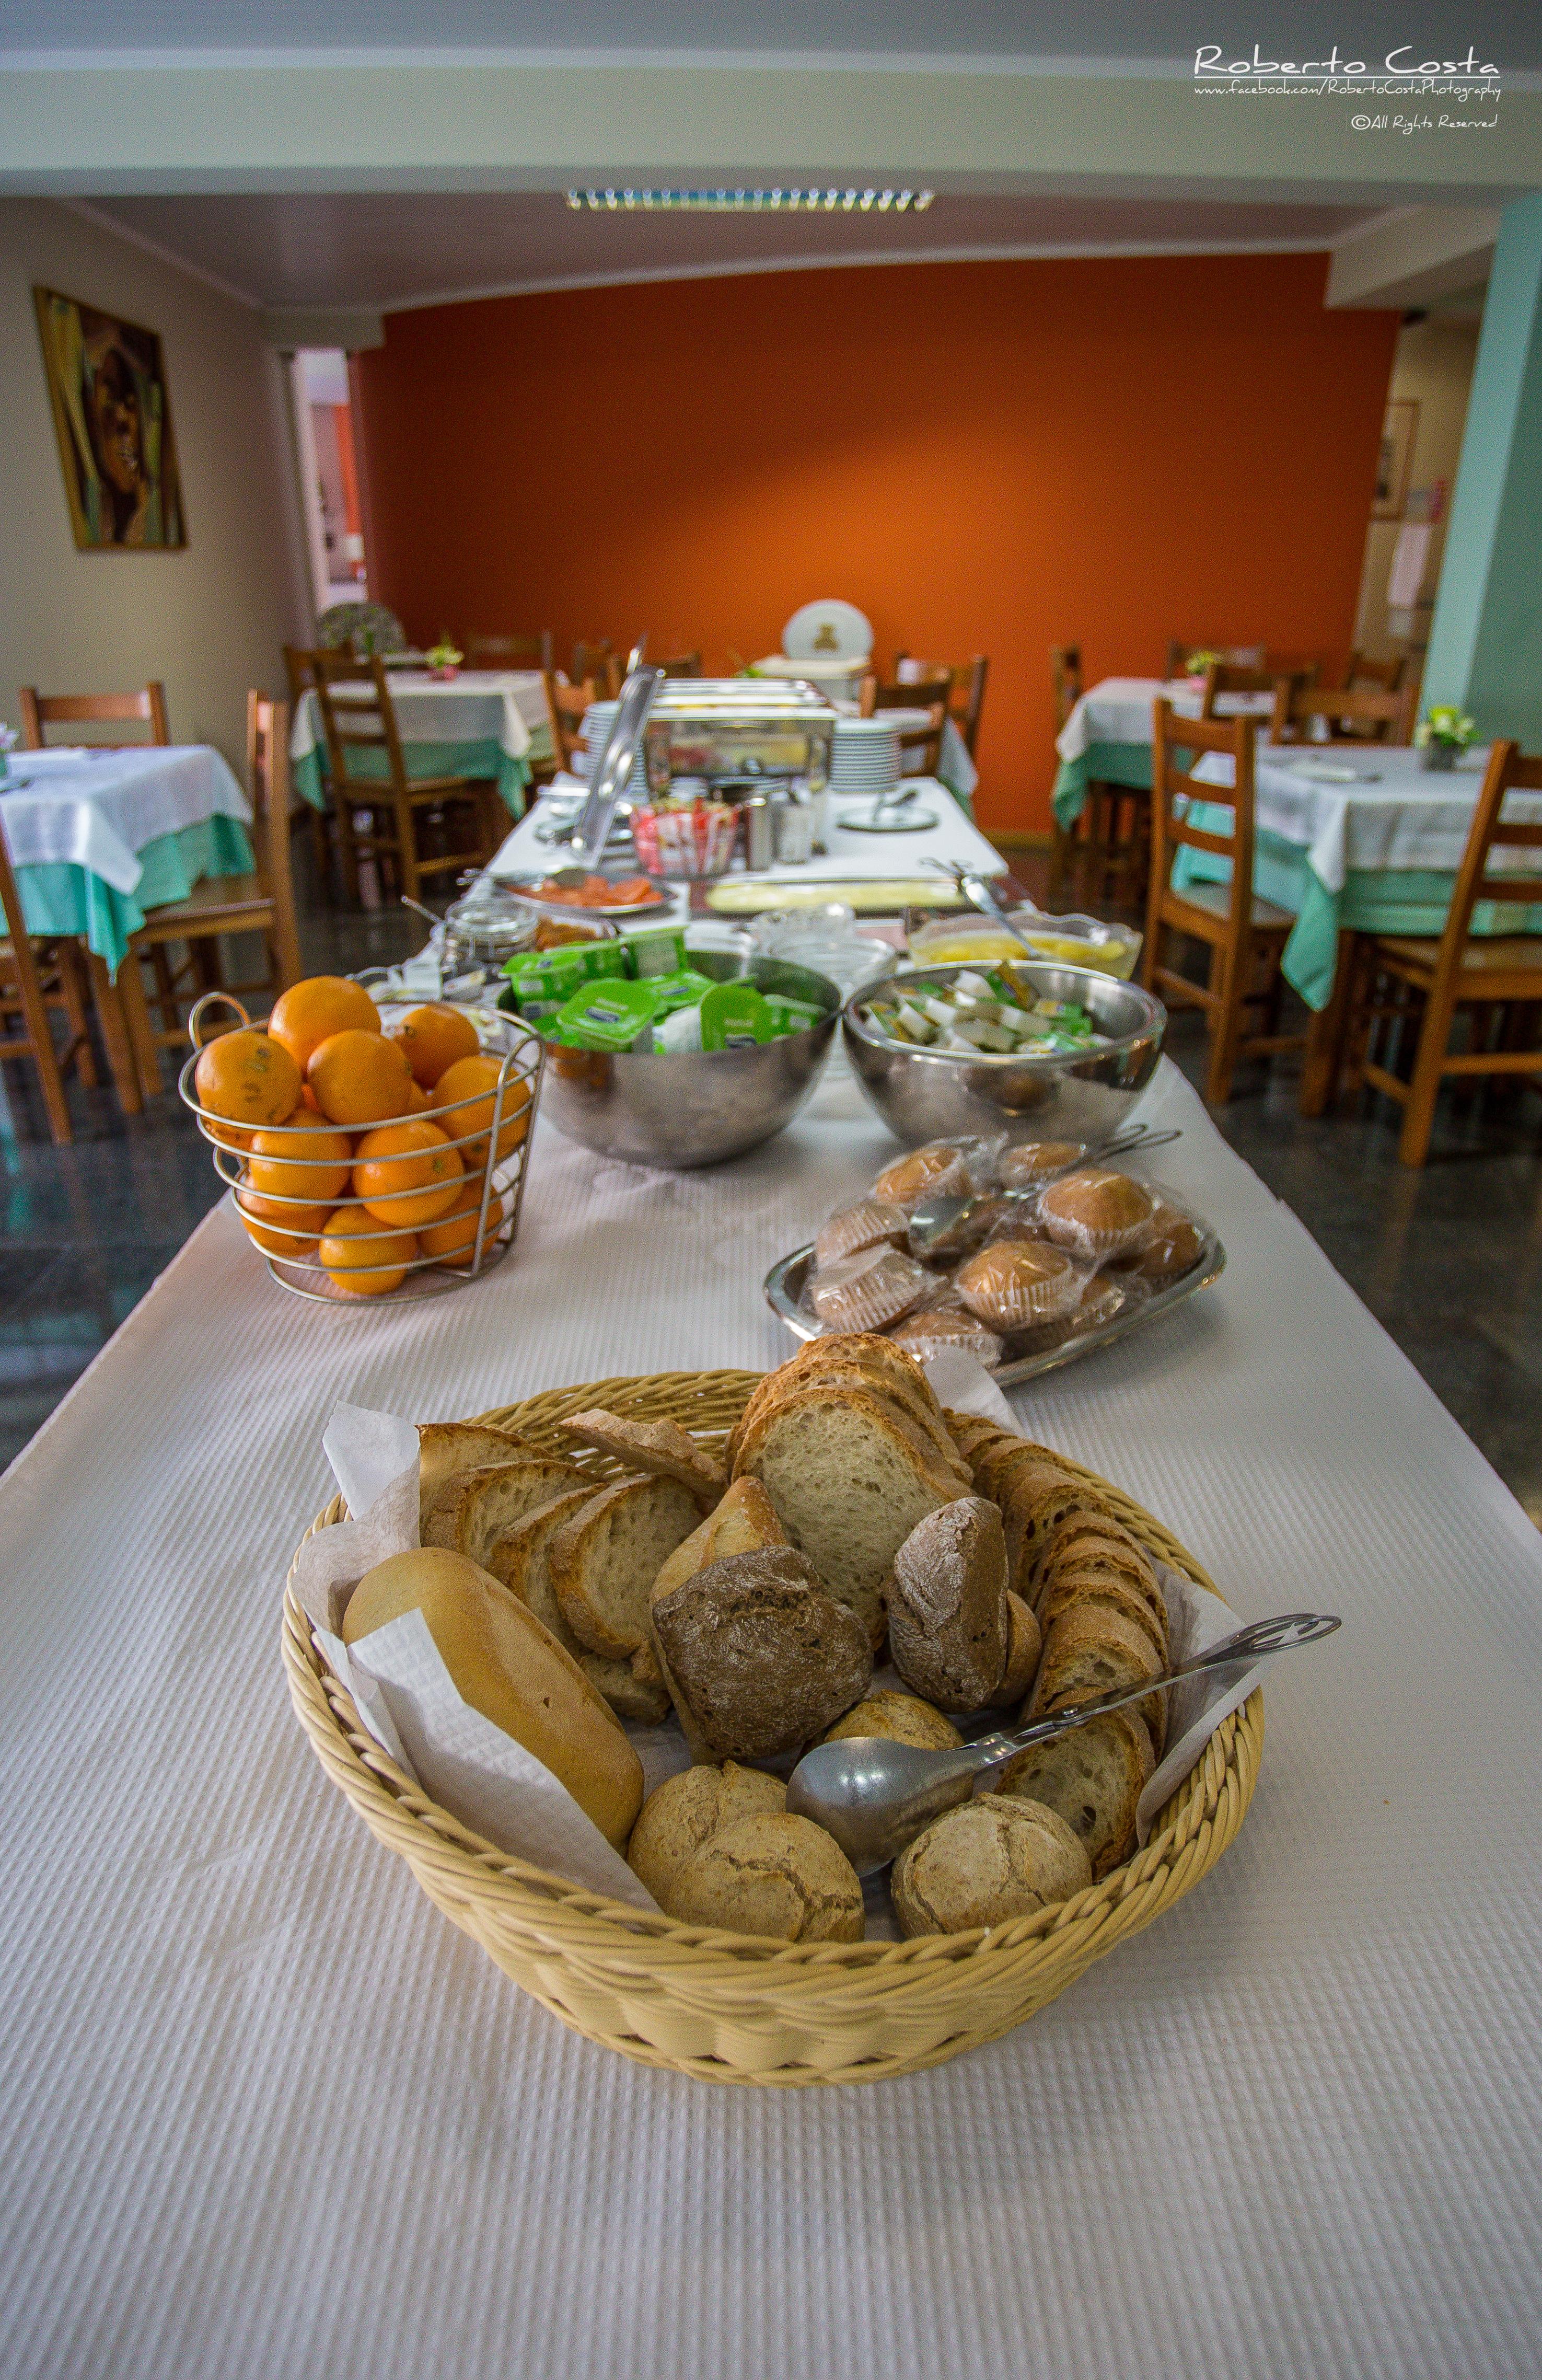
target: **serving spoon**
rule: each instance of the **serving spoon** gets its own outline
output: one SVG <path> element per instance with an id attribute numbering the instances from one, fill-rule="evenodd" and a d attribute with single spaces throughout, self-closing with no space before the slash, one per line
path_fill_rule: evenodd
<path id="1" fill-rule="evenodd" d="M 1253 1623 L 1160 1677 L 1106 1694 L 1010 1731 L 992 1732 L 957 1749 L 929 1751 L 882 1738 L 847 1738 L 818 1745 L 802 1758 L 788 1782 L 786 1810 L 815 1821 L 832 1835 L 859 1876 L 890 1864 L 933 1819 L 971 1798 L 976 1776 L 1031 1746 L 1053 1740 L 1090 1720 L 1194 1675 L 1245 1667 L 1269 1655 L 1315 1642 L 1341 1627 L 1338 1616 L 1293 1613 Z"/>

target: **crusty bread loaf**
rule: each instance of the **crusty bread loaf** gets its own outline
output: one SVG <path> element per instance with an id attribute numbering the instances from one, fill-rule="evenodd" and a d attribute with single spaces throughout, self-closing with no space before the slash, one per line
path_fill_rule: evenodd
<path id="1" fill-rule="evenodd" d="M 740 1818 L 718 1829 L 670 1882 L 664 1905 L 669 1914 L 686 1924 L 795 1942 L 859 1941 L 865 1933 L 861 1884 L 832 1836 L 807 1818 L 771 1813 Z"/>
<path id="2" fill-rule="evenodd" d="M 513 1431 L 482 1423 L 455 1423 L 419 1424 L 419 1523 L 422 1529 L 439 1495 L 455 1474 L 540 1451 Z"/>
<path id="3" fill-rule="evenodd" d="M 956 1749 L 964 1741 L 950 1720 L 929 1702 L 912 1694 L 884 1690 L 869 1694 L 826 1731 L 823 1742 L 868 1737 L 893 1741 L 927 1750 Z"/>
<path id="4" fill-rule="evenodd" d="M 652 1640 L 689 1741 L 702 1743 L 714 1758 L 764 1759 L 809 1742 L 862 1697 L 870 1681 L 872 1662 L 866 1633 L 856 1615 L 826 1592 L 811 1561 L 790 1547 L 772 1548 L 715 1560 L 650 1604 Z"/>
<path id="5" fill-rule="evenodd" d="M 1034 1691 L 1022 1714 L 1026 1722 L 1160 1675 L 1163 1665 L 1147 1633 L 1112 1609 L 1078 1604 L 1061 1616 L 1047 1633 Z M 1165 1736 L 1165 1696 L 1158 1692 L 1134 1706 L 1147 1726 L 1155 1751 L 1160 1756 Z"/>
<path id="6" fill-rule="evenodd" d="M 897 1550 L 888 1594 L 890 1644 L 894 1665 L 911 1691 L 945 1710 L 970 1712 L 981 1708 L 1001 1683 L 1006 1665 L 1009 1629 L 1005 1547 L 1000 1513 L 992 1503 L 970 1494 L 923 1516 Z"/>
<path id="7" fill-rule="evenodd" d="M 484 1567 L 492 1544 L 527 1513 L 567 1489 L 584 1484 L 586 1475 L 575 1465 L 538 1451 L 518 1453 L 513 1460 L 455 1473 L 438 1493 L 424 1531 L 425 1542 L 459 1552 Z"/>
<path id="8" fill-rule="evenodd" d="M 919 1432 L 909 1430 L 890 1408 L 860 1391 L 813 1385 L 795 1402 L 774 1409 L 739 1450 L 738 1469 L 760 1479 L 790 1543 L 807 1552 L 831 1593 L 856 1613 L 875 1651 L 881 1642 L 886 1625 L 882 1590 L 899 1547 L 920 1518 L 960 1495 L 956 1475 L 934 1463 Z"/>
<path id="9" fill-rule="evenodd" d="M 486 1567 L 519 1597 L 578 1664 L 621 1719 L 656 1725 L 670 1710 L 669 1694 L 650 1659 L 640 1672 L 637 1662 L 646 1646 L 628 1660 L 612 1660 L 592 1652 L 573 1635 L 560 1607 L 551 1577 L 548 1556 L 553 1533 L 588 1503 L 595 1491 L 589 1484 L 554 1498 L 525 1516 L 490 1548 Z"/>
<path id="10" fill-rule="evenodd" d="M 622 1460 L 629 1473 L 670 1477 L 693 1490 L 705 1510 L 718 1502 L 727 1483 L 722 1464 L 699 1447 L 688 1433 L 668 1419 L 639 1421 L 598 1408 L 573 1415 L 558 1425 L 565 1436 Z"/>
<path id="11" fill-rule="evenodd" d="M 905 1937 L 959 1932 L 1006 1924 L 1063 1900 L 1091 1884 L 1087 1852 L 1064 1820 L 1046 1806 L 1014 1796 L 983 1793 L 935 1821 L 901 1854 L 891 1874 L 891 1892 L 896 1914 Z"/>
<path id="12" fill-rule="evenodd" d="M 701 1510 L 694 1494 L 672 1479 L 647 1476 L 626 1479 L 599 1491 L 552 1535 L 548 1552 L 550 1572 L 559 1604 L 574 1635 L 589 1649 L 612 1659 L 628 1659 L 647 1637 L 649 1596 L 663 1561 L 698 1524 Z"/>
<path id="13" fill-rule="evenodd" d="M 1137 1711 L 1132 1706 L 1102 1715 L 1049 1742 L 1032 1746 L 1014 1757 L 1000 1773 L 992 1789 L 1000 1794 L 1023 1796 L 1054 1810 L 1071 1828 L 1087 1851 L 1095 1880 L 1121 1864 L 1134 1848 L 1138 1800 L 1155 1767 L 1150 1737 Z"/>
<path id="14" fill-rule="evenodd" d="M 674 1879 L 716 1831 L 742 1817 L 785 1812 L 785 1784 L 776 1777 L 729 1761 L 721 1766 L 695 1766 L 664 1780 L 645 1802 L 627 1846 L 627 1862 L 662 1908 L 666 1906 Z"/>
<path id="15" fill-rule="evenodd" d="M 1006 1665 L 1000 1683 L 987 1698 L 988 1707 L 1011 1709 L 1019 1705 L 1031 1689 L 1040 1657 L 1042 1638 L 1039 1624 L 1030 1608 L 1015 1593 L 1007 1592 L 1008 1644 Z"/>
<path id="16" fill-rule="evenodd" d="M 363 1575 L 348 1602 L 343 1624 L 344 1642 L 352 1645 L 410 1610 L 420 1610 L 436 1647 L 464 1701 L 522 1744 L 563 1782 L 611 1843 L 623 1850 L 642 1803 L 643 1775 L 638 1757 L 600 1694 L 577 1665 L 528 1609 L 502 1584 L 459 1553 L 442 1548 L 416 1548 L 389 1558 Z"/>
<path id="17" fill-rule="evenodd" d="M 650 1591 L 650 1601 L 668 1592 L 710 1561 L 770 1546 L 784 1546 L 787 1541 L 769 1499 L 758 1480 L 746 1476 L 733 1482 L 714 1510 L 665 1560 Z"/>

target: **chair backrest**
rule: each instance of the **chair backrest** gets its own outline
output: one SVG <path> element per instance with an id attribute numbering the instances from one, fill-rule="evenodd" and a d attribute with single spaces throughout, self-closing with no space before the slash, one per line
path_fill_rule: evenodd
<path id="1" fill-rule="evenodd" d="M 661 672 L 667 680 L 698 679 L 702 674 L 702 654 L 698 650 L 663 657 L 647 657 L 647 665 Z"/>
<path id="2" fill-rule="evenodd" d="M 1361 686 L 1375 687 L 1394 694 L 1402 688 L 1408 665 L 1408 656 L 1401 655 L 1386 659 L 1374 659 L 1355 650 L 1351 653 L 1342 684 L 1346 690 Z"/>
<path id="3" fill-rule="evenodd" d="M 552 749 L 560 767 L 571 771 L 574 751 L 583 741 L 583 719 L 591 705 L 601 698 L 601 689 L 593 677 L 573 686 L 551 671 L 544 673 L 545 694 Z"/>
<path id="4" fill-rule="evenodd" d="M 282 648 L 291 710 L 297 710 L 304 693 L 316 684 L 316 654 L 310 650 L 285 644 Z"/>
<path id="5" fill-rule="evenodd" d="M 1284 697 L 1278 696 L 1270 727 L 1271 740 L 1277 743 L 1299 742 L 1316 720 L 1326 723 L 1328 743 L 1358 743 L 1372 738 L 1403 746 L 1412 743 L 1418 688 L 1412 679 L 1397 692 L 1368 687 L 1328 689 L 1297 684 Z"/>
<path id="6" fill-rule="evenodd" d="M 1082 654 L 1079 643 L 1062 646 L 1050 645 L 1050 652 L 1057 731 L 1064 727 L 1072 710 L 1084 691 Z"/>
<path id="7" fill-rule="evenodd" d="M 312 655 L 318 707 L 321 710 L 329 770 L 334 790 L 367 782 L 377 798 L 382 795 L 381 778 L 360 779 L 350 765 L 349 752 L 370 752 L 382 754 L 391 790 L 399 794 L 407 791 L 407 775 L 387 673 L 378 654 L 362 662 L 346 651 L 321 650 Z"/>
<path id="8" fill-rule="evenodd" d="M 260 880 L 274 909 L 273 942 L 277 950 L 281 990 L 298 978 L 300 961 L 294 907 L 290 842 L 291 798 L 288 748 L 291 710 L 288 703 L 272 700 L 254 688 L 249 692 L 247 728 L 248 783 L 253 808 L 254 847 Z"/>
<path id="9" fill-rule="evenodd" d="M 1525 757 L 1513 740 L 1503 740 L 1493 745 L 1479 793 L 1437 962 L 1432 998 L 1439 999 L 1447 980 L 1461 969 L 1475 907 L 1480 901 L 1511 905 L 1542 905 L 1542 823 L 1504 820 L 1505 799 L 1512 790 L 1542 792 L 1542 756 Z M 1530 854 L 1529 864 L 1505 872 L 1492 868 L 1493 853 L 1505 850 Z M 1542 934 L 1536 939 L 1538 974 L 1542 978 Z"/>
<path id="10" fill-rule="evenodd" d="M 467 661 L 474 668 L 514 668 L 523 666 L 547 672 L 553 667 L 553 642 L 552 631 L 546 628 L 536 635 L 468 635 L 463 639 Z"/>
<path id="11" fill-rule="evenodd" d="M 972 757 L 976 752 L 989 662 L 987 655 L 976 654 L 965 662 L 953 663 L 915 656 L 902 651 L 896 655 L 893 674 L 894 683 L 910 687 L 946 675 L 952 680 L 947 710 Z"/>
<path id="12" fill-rule="evenodd" d="M 34 687 L 23 686 L 19 690 L 23 739 L 28 749 L 42 749 L 45 743 L 44 728 L 51 723 L 145 722 L 152 731 L 146 740 L 150 746 L 170 746 L 171 738 L 164 683 L 154 680 L 140 690 L 121 693 L 42 697 Z"/>
<path id="13" fill-rule="evenodd" d="M 580 641 L 575 645 L 570 676 L 573 684 L 581 684 L 593 680 L 601 686 L 605 698 L 614 699 L 619 696 L 621 682 L 621 663 L 609 638 L 597 641 Z"/>
<path id="14" fill-rule="evenodd" d="M 929 722 L 925 728 L 907 728 L 901 733 L 902 765 L 919 761 L 921 774 L 936 776 L 941 761 L 942 737 L 953 685 L 953 669 L 943 663 L 939 674 L 909 682 L 881 682 L 872 675 L 861 681 L 860 710 L 863 717 L 892 710 L 926 710 Z"/>
<path id="15" fill-rule="evenodd" d="M 1217 703 L 1220 697 L 1263 693 L 1278 693 L 1281 682 L 1290 689 L 1290 675 L 1280 678 L 1265 669 L 1214 661 L 1207 666 L 1201 716 L 1208 719 L 1217 716 Z M 1304 674 L 1299 681 L 1305 683 Z"/>
<path id="16" fill-rule="evenodd" d="M 1154 915 L 1168 891 L 1174 851 L 1186 844 L 1232 860 L 1230 914 L 1233 934 L 1240 939 L 1251 917 L 1255 822 L 1254 780 L 1257 720 L 1245 716 L 1195 720 L 1179 713 L 1168 699 L 1158 698 L 1153 708 L 1151 895 Z M 1231 789 L 1196 781 L 1191 773 L 1196 759 L 1210 752 L 1231 755 L 1234 782 Z M 1187 813 L 1194 803 L 1232 806 L 1231 833 L 1191 824 Z"/>
<path id="17" fill-rule="evenodd" d="M 1211 645 L 1205 638 L 1174 639 L 1168 644 L 1165 677 L 1172 680 L 1186 674 L 1189 656 L 1203 650 L 1218 652 L 1222 662 L 1228 666 L 1263 670 L 1268 664 L 1267 648 L 1262 644 L 1225 647 Z"/>

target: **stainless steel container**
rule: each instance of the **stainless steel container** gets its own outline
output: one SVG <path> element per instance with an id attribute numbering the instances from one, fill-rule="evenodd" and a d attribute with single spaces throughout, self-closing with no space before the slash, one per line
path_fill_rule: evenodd
<path id="1" fill-rule="evenodd" d="M 725 1160 L 750 1151 L 785 1127 L 812 1092 L 832 1045 L 840 1011 L 840 992 L 828 979 L 795 965 L 692 946 L 689 964 L 718 979 L 744 978 L 762 990 L 813 1002 L 825 1013 L 808 1030 L 747 1050 L 660 1055 L 614 1055 L 547 1045 L 542 1114 L 564 1133 L 607 1158 L 673 1170 L 687 1170 Z"/>
<path id="2" fill-rule="evenodd" d="M 764 870 L 773 866 L 776 856 L 775 815 L 773 805 L 768 794 L 759 792 L 747 796 L 740 805 L 744 830 L 746 868 L 754 873 Z"/>
<path id="3" fill-rule="evenodd" d="M 742 678 L 723 680 L 667 681 L 655 698 L 644 734 L 648 784 L 655 796 L 667 792 L 674 776 L 690 775 L 716 783 L 731 776 L 800 777 L 817 793 L 828 783 L 836 713 L 818 689 L 805 683 Z"/>
<path id="4" fill-rule="evenodd" d="M 842 1015 L 847 1058 L 868 1101 L 897 1138 L 909 1147 L 938 1137 L 1005 1132 L 1013 1143 L 1046 1137 L 1090 1142 L 1104 1139 L 1126 1120 L 1155 1071 L 1165 1033 L 1167 1012 L 1159 1001 L 1138 987 L 1090 970 L 1032 961 L 1017 965 L 1044 998 L 1077 1002 L 1087 1010 L 1108 1042 L 1096 1050 L 1041 1057 L 953 1053 L 896 1043 L 860 1014 L 873 992 L 853 994 Z M 893 992 L 935 991 L 950 986 L 961 971 L 980 972 L 986 963 L 977 961 L 971 970 L 953 965 L 904 973 L 892 980 Z"/>

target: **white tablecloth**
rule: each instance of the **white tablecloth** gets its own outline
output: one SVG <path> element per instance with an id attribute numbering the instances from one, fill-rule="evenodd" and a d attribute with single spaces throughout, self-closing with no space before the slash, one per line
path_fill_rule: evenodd
<path id="1" fill-rule="evenodd" d="M 540 673 L 462 671 L 455 680 L 442 681 L 416 673 L 390 672 L 389 683 L 400 736 L 404 743 L 471 742 L 495 741 L 505 755 L 517 760 L 529 750 L 531 732 L 547 724 L 543 680 Z M 320 747 L 323 740 L 320 711 L 313 688 L 307 689 L 296 708 L 290 740 L 291 761 L 300 762 Z M 369 681 L 346 682 L 337 690 L 351 693 L 368 693 Z"/>
<path id="2" fill-rule="evenodd" d="M 13 754 L 9 783 L 0 783 L 0 811 L 12 866 L 17 868 L 61 862 L 87 868 L 122 894 L 134 892 L 142 872 L 139 854 L 156 838 L 222 815 L 250 824 L 250 803 L 226 762 L 213 747 L 199 746 L 115 750 L 27 752 Z"/>
<path id="3" fill-rule="evenodd" d="M 1150 747 L 1152 740 L 1152 709 L 1156 698 L 1165 695 L 1180 711 L 1197 718 L 1203 697 L 1186 679 L 1170 683 L 1153 679 L 1111 677 L 1100 681 L 1077 699 L 1055 742 L 1062 761 L 1079 760 L 1093 744 L 1113 743 Z M 1221 715 L 1269 716 L 1273 704 L 1273 693 L 1218 697 L 1217 709 Z"/>
<path id="4" fill-rule="evenodd" d="M 278 1591 L 295 1540 L 331 1491 L 320 1436 L 334 1397 L 443 1416 L 616 1371 L 773 1362 L 789 1349 L 760 1301 L 760 1275 L 893 1149 L 842 1081 L 766 1150 L 717 1173 L 671 1176 L 603 1162 L 539 1127 L 519 1250 L 486 1284 L 389 1314 L 313 1307 L 273 1290 L 225 1207 L 214 1211 L 0 1487 L 6 1808 L 0 1841 L 6 2086 L 0 2107 L 0 2368 L 30 2380 L 1107 2380 L 1108 2374 L 1447 2380 L 1534 2374 L 1542 2327 L 1542 1973 L 1536 1813 L 1542 1782 L 1542 1544 L 1514 1501 L 1295 1221 L 1222 1145 L 1191 1091 L 1169 1073 L 1150 1110 L 1184 1128 L 1160 1168 L 1216 1220 L 1231 1255 L 1223 1281 L 1148 1333 L 1016 1394 L 1022 1425 L 1116 1479 L 1177 1529 L 1245 1614 L 1329 1606 L 1347 1621 L 1330 1644 L 1271 1666 L 1261 1783 L 1239 1841 L 1194 1893 L 1027 2024 L 992 2046 L 913 2078 L 846 2091 L 729 2090 L 636 2068 L 567 2033 L 444 1920 L 325 1780 L 290 1713 L 278 1658 Z"/>
<path id="5" fill-rule="evenodd" d="M 1298 750 L 1274 752 L 1260 744 L 1255 755 L 1255 812 L 1257 825 L 1306 850 L 1313 871 L 1330 892 L 1342 891 L 1349 870 L 1455 870 L 1461 866 L 1488 750 L 1475 747 L 1453 773 L 1430 772 L 1415 748 L 1376 746 L 1374 754 L 1339 746 L 1316 761 Z M 1233 782 L 1232 760 L 1223 753 L 1202 755 L 1192 772 L 1197 780 L 1229 788 Z M 1518 821 L 1542 821 L 1542 795 L 1513 792 L 1507 796 L 1504 817 Z M 1493 869 L 1528 872 L 1528 855 L 1523 850 L 1496 853 Z M 1357 773 L 1354 783 L 1328 782 L 1309 772 L 1322 767 L 1354 769 Z"/>

